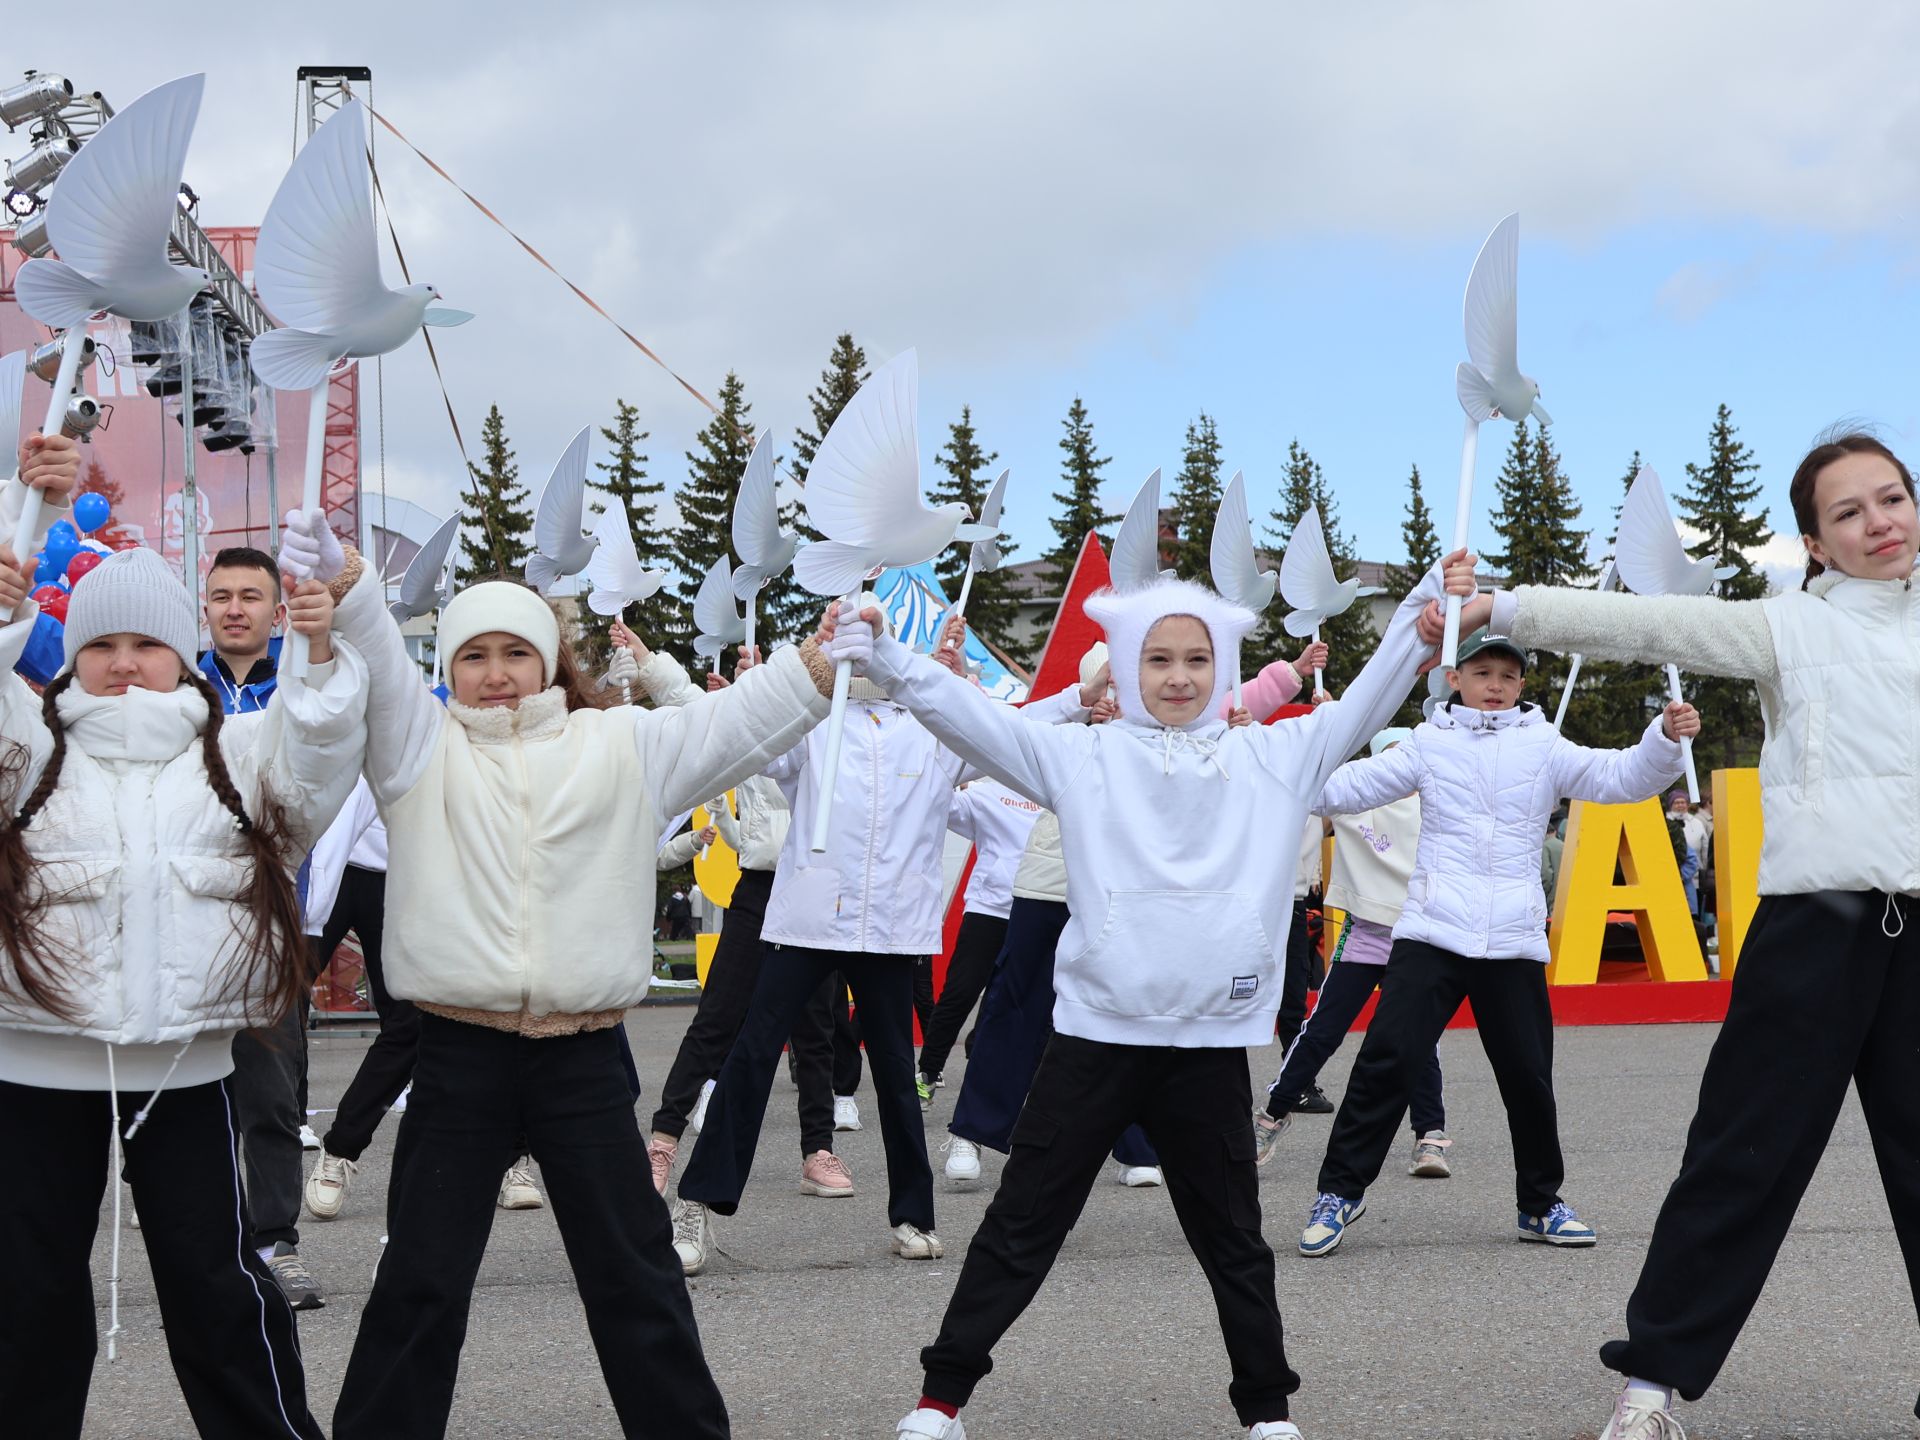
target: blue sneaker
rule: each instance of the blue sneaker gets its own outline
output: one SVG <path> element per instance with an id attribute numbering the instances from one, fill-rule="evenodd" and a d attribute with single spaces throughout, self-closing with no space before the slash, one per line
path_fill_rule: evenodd
<path id="1" fill-rule="evenodd" d="M 1350 1201 L 1333 1194 L 1322 1192 L 1317 1198 L 1298 1246 L 1300 1254 L 1307 1257 L 1318 1257 L 1331 1253 L 1339 1244 L 1346 1227 L 1365 1213 L 1366 1206 L 1364 1198 Z"/>
<path id="2" fill-rule="evenodd" d="M 1525 1241 L 1535 1241 L 1563 1247 L 1585 1247 L 1595 1245 L 1597 1238 L 1595 1230 L 1582 1222 L 1572 1209 L 1564 1203 L 1556 1203 L 1545 1216 L 1518 1215 L 1518 1238 Z"/>

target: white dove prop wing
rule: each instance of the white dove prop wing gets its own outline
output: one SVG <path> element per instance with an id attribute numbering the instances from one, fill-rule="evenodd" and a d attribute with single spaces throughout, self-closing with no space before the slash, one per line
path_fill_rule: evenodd
<path id="1" fill-rule="evenodd" d="M 264 304 L 283 325 L 311 331 L 335 331 L 385 300 L 389 294 L 380 273 L 362 102 L 353 98 L 314 133 L 296 157 L 261 222 L 254 260 L 255 286 Z"/>
<path id="2" fill-rule="evenodd" d="M 695 653 L 713 658 L 717 669 L 719 658 L 727 645 L 740 643 L 745 638 L 745 620 L 737 610 L 733 590 L 733 575 L 728 557 L 723 551 L 704 577 L 693 602 L 693 619 L 699 632 L 693 646 Z"/>
<path id="3" fill-rule="evenodd" d="M 410 562 L 400 582 L 398 598 L 389 607 L 394 618 L 401 623 L 428 613 L 446 600 L 442 590 L 449 556 L 459 528 L 460 516 L 456 513 L 441 524 Z"/>
<path id="4" fill-rule="evenodd" d="M 177 313 L 206 282 L 204 272 L 171 266 L 166 246 L 179 200 L 181 179 L 204 88 L 204 74 L 173 80 L 142 95 L 109 119 L 60 172 L 47 203 L 47 233 L 60 260 L 30 259 L 15 276 L 16 296 L 23 309 L 46 325 L 67 329 L 103 307 L 134 320 L 158 320 Z"/>
<path id="5" fill-rule="evenodd" d="M 624 505 L 616 503 L 607 507 L 596 522 L 594 533 L 598 543 L 585 568 L 585 577 L 592 587 L 587 603 L 598 615 L 619 616 L 627 605 L 647 599 L 660 590 L 669 578 L 667 572 L 647 569 L 641 565 L 632 538 Z"/>
<path id="6" fill-rule="evenodd" d="M 1002 558 L 997 543 L 1001 533 L 1001 519 L 1005 494 L 1010 475 L 1010 469 L 1003 469 L 992 486 L 983 504 L 978 524 L 990 528 L 994 533 L 992 537 L 974 542 L 969 553 L 971 569 L 980 573 L 990 573 L 998 569 Z"/>
<path id="7" fill-rule="evenodd" d="M 1494 383 L 1518 375 L 1517 346 L 1517 298 L 1519 219 L 1516 212 L 1503 218 L 1485 240 L 1472 268 L 1464 298 L 1464 325 L 1467 351 L 1474 367 Z"/>
<path id="8" fill-rule="evenodd" d="M 800 543 L 796 534 L 781 528 L 773 447 L 766 431 L 756 437 L 737 494 L 731 520 L 731 538 L 742 563 L 733 571 L 734 593 L 737 599 L 747 600 L 791 565 Z"/>
<path id="9" fill-rule="evenodd" d="M 0 358 L 0 447 L 0 484 L 17 474 L 20 420 L 22 416 L 26 353 L 23 349 Z"/>
<path id="10" fill-rule="evenodd" d="M 1337 577 L 1316 505 L 1309 507 L 1300 515 L 1281 561 L 1278 584 L 1281 594 L 1294 611 L 1284 623 L 1288 633 L 1298 636 L 1309 634 L 1325 619 L 1344 611 L 1354 597 Z"/>
<path id="11" fill-rule="evenodd" d="M 1243 474 L 1237 471 L 1224 489 L 1211 541 L 1210 566 L 1215 588 L 1224 597 L 1258 614 L 1272 601 L 1278 580 L 1276 573 L 1260 570 L 1253 542 Z"/>
<path id="12" fill-rule="evenodd" d="M 544 595 L 556 580 L 580 572 L 590 559 L 599 541 L 582 533 L 592 426 L 584 426 L 573 438 L 552 470 L 536 509 L 534 528 L 535 548 L 526 565 L 526 580 Z"/>
<path id="13" fill-rule="evenodd" d="M 1650 467 L 1643 467 L 1637 474 L 1621 509 L 1615 559 L 1618 577 L 1629 590 L 1646 595 L 1686 594 L 1701 595 L 1708 593 L 1715 581 L 1715 567 L 1710 559 L 1697 561 L 1689 557 L 1675 526 L 1659 475 Z"/>
<path id="14" fill-rule="evenodd" d="M 1156 468 L 1143 483 L 1130 504 L 1115 535 L 1109 562 L 1111 582 L 1114 590 L 1125 592 L 1150 585 L 1164 573 L 1159 563 L 1160 556 L 1159 491 L 1162 471 Z"/>
<path id="15" fill-rule="evenodd" d="M 881 547 L 897 540 L 902 533 L 924 528 L 928 513 L 920 497 L 917 443 L 917 355 L 909 348 L 872 374 L 834 421 L 808 469 L 804 487 L 806 508 L 812 524 L 833 542 L 859 547 Z"/>

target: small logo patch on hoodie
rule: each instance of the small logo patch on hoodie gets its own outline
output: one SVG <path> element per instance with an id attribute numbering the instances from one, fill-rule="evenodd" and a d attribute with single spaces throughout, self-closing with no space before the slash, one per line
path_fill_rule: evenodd
<path id="1" fill-rule="evenodd" d="M 1231 998 L 1236 1001 L 1251 998 L 1257 990 L 1259 982 L 1259 976 L 1236 976 L 1231 981 Z"/>

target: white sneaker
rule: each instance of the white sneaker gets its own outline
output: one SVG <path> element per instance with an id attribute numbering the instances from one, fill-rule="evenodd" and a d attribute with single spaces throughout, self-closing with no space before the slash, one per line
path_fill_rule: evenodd
<path id="1" fill-rule="evenodd" d="M 898 1424 L 895 1434 L 903 1440 L 967 1440 L 964 1426 L 958 1417 L 950 1417 L 939 1411 L 931 1409 L 916 1409 Z"/>
<path id="2" fill-rule="evenodd" d="M 322 1148 L 320 1139 L 309 1124 L 303 1123 L 300 1128 L 300 1140 L 303 1151 L 309 1151 L 318 1150 Z"/>
<path id="3" fill-rule="evenodd" d="M 858 1105 L 856 1099 L 850 1096 L 836 1096 L 834 1107 L 834 1131 L 858 1131 L 863 1129 Z"/>
<path id="4" fill-rule="evenodd" d="M 400 1093 L 389 1107 L 392 1112 L 401 1113 L 407 1111 L 412 1082 L 409 1080 Z"/>
<path id="5" fill-rule="evenodd" d="M 941 1148 L 947 1156 L 943 1172 L 949 1181 L 963 1183 L 978 1181 L 982 1172 L 979 1149 L 975 1143 L 955 1135 L 951 1135 Z"/>
<path id="6" fill-rule="evenodd" d="M 1667 1410 L 1656 1404 L 1630 1403 L 1624 1390 L 1605 1429 L 1601 1433 L 1599 1440 L 1686 1440 L 1685 1433 L 1677 1419 Z"/>
<path id="7" fill-rule="evenodd" d="M 1129 1166 L 1122 1169 L 1118 1178 L 1118 1183 L 1129 1188 L 1157 1187 L 1164 1185 L 1164 1174 L 1159 1166 Z"/>
<path id="8" fill-rule="evenodd" d="M 934 1232 L 921 1230 L 910 1223 L 904 1222 L 892 1228 L 889 1252 L 904 1259 L 941 1259 L 945 1251 L 942 1243 Z"/>
<path id="9" fill-rule="evenodd" d="M 356 1162 L 338 1157 L 322 1150 L 306 1182 L 304 1193 L 306 1207 L 310 1215 L 317 1220 L 327 1220 L 339 1216 L 347 1197 L 357 1166 Z"/>
<path id="10" fill-rule="evenodd" d="M 1251 1427 L 1248 1440 L 1301 1440 L 1302 1432 L 1289 1421 L 1261 1422 Z"/>
<path id="11" fill-rule="evenodd" d="M 710 1214 L 706 1206 L 698 1202 L 682 1200 L 675 1214 L 673 1246 L 683 1266 L 683 1273 L 688 1276 L 698 1275 L 705 1269 L 713 1244 L 713 1238 Z"/>
<path id="12" fill-rule="evenodd" d="M 1452 1143 L 1443 1130 L 1433 1130 L 1417 1136 L 1408 1172 L 1410 1176 L 1425 1178 L 1448 1178 L 1452 1175 L 1445 1151 Z"/>
<path id="13" fill-rule="evenodd" d="M 497 1198 L 497 1207 L 507 1210 L 533 1210 L 543 1208 L 544 1202 L 528 1171 L 517 1165 L 509 1168 L 503 1178 Z"/>
<path id="14" fill-rule="evenodd" d="M 710 1078 L 703 1085 L 696 1102 L 687 1120 L 686 1130 L 691 1133 L 696 1133 L 702 1130 L 710 1096 L 714 1090 L 716 1081 Z"/>

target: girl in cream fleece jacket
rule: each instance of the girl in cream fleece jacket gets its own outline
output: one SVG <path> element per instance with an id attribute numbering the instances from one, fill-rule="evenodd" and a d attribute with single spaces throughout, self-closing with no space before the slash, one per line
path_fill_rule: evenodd
<path id="1" fill-rule="evenodd" d="M 833 646 L 859 659 L 864 625 L 785 649 L 729 690 L 672 709 L 593 708 L 545 600 L 514 582 L 471 585 L 442 610 L 436 640 L 446 651 L 451 698 L 443 708 L 423 685 L 372 576 L 345 596 L 337 623 L 367 657 L 373 695 L 366 775 L 389 831 L 390 990 L 423 1010 L 413 1093 L 401 1125 L 389 1203 L 390 1236 L 344 1378 L 333 1427 L 338 1440 L 444 1434 L 475 1275 L 485 1247 L 500 1176 L 525 1138 L 544 1175 L 624 1433 L 719 1438 L 730 1433 L 724 1406 L 709 1374 L 611 1027 L 647 992 L 650 968 L 628 941 L 648 926 L 661 821 L 731 786 L 792 746 L 826 714 Z M 331 535 L 315 517 L 293 516 L 283 551 L 301 549 L 325 572 Z"/>
<path id="2" fill-rule="evenodd" d="M 1341 699 L 1284 726 L 1231 728 L 1217 717 L 1232 655 L 1254 617 L 1195 584 L 1167 580 L 1120 596 L 1104 591 L 1085 607 L 1106 633 L 1120 718 L 1102 727 L 1027 726 L 894 641 L 878 639 L 869 673 L 956 752 L 1060 816 L 1071 911 L 1055 975 L 1055 1029 L 1016 1129 L 1001 1185 L 973 1242 L 937 1341 L 922 1353 L 925 1393 L 901 1433 L 942 1440 L 961 1434 L 956 1413 L 991 1366 L 990 1350 L 1036 1294 L 1120 1131 L 1138 1119 L 1164 1162 L 1174 1204 L 1213 1288 L 1234 1376 L 1228 1395 L 1255 1440 L 1298 1435 L 1286 1415 L 1299 1379 L 1286 1363 L 1269 1250 L 1261 1235 L 1245 1047 L 1272 1041 L 1298 839 L 1325 779 L 1402 703 L 1438 635 L 1422 634 L 1421 610 L 1444 593 L 1437 567 L 1402 604 L 1378 651 Z"/>

